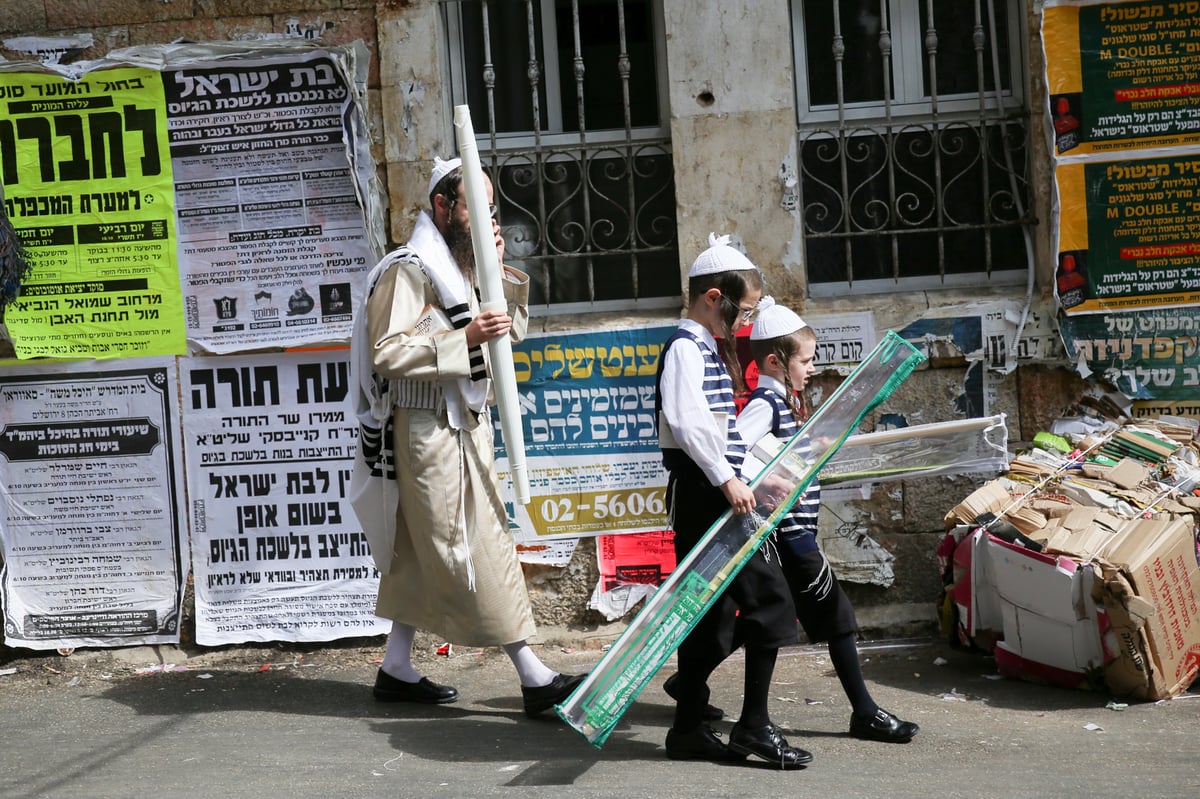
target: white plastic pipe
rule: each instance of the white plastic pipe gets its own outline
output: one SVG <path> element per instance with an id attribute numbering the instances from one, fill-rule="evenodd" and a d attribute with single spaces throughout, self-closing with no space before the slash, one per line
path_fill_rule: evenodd
<path id="1" fill-rule="evenodd" d="M 454 107 L 454 123 L 458 148 L 463 165 L 463 185 L 470 222 L 475 260 L 481 298 L 481 310 L 508 311 L 503 291 L 502 274 L 492 227 L 485 184 L 468 105 L 459 105 Z M 514 491 L 517 501 L 524 505 L 530 503 L 530 491 L 527 471 L 521 412 L 519 405 L 511 343 L 507 335 L 488 340 L 491 370 L 501 425 L 502 438 L 508 455 Z"/>

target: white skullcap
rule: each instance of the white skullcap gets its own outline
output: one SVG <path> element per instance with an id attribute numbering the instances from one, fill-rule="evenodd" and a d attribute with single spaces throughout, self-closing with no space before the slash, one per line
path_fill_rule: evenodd
<path id="1" fill-rule="evenodd" d="M 726 235 L 718 236 L 714 233 L 710 233 L 708 238 L 709 247 L 696 258 L 689 270 L 688 278 L 729 271 L 752 270 L 757 268 L 743 253 L 730 244 L 730 236 Z"/>
<path id="2" fill-rule="evenodd" d="M 758 340 L 771 339 L 792 334 L 808 326 L 795 312 L 784 306 L 776 304 L 773 298 L 765 295 L 758 304 L 758 315 L 751 329 L 750 340 Z"/>
<path id="3" fill-rule="evenodd" d="M 432 194 L 438 183 L 449 173 L 463 164 L 461 158 L 453 158 L 449 160 L 443 160 L 435 155 L 433 171 L 429 182 L 428 193 Z"/>

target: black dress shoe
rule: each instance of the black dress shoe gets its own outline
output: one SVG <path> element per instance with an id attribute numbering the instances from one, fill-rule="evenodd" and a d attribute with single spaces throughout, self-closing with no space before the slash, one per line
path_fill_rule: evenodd
<path id="1" fill-rule="evenodd" d="M 770 723 L 763 727 L 753 730 L 742 727 L 739 721 L 732 729 L 730 734 L 729 749 L 733 752 L 744 756 L 755 755 L 780 770 L 802 768 L 812 761 L 813 756 L 808 752 L 790 745 L 775 725 Z"/>
<path id="2" fill-rule="evenodd" d="M 380 669 L 377 674 L 373 692 L 375 700 L 383 702 L 410 702 L 426 704 L 443 704 L 455 702 L 459 697 L 456 688 L 437 684 L 424 677 L 415 683 L 399 680 Z"/>
<path id="3" fill-rule="evenodd" d="M 535 717 L 559 703 L 566 700 L 587 675 L 570 675 L 558 673 L 549 685 L 538 687 L 521 687 L 525 715 L 531 718 Z"/>
<path id="4" fill-rule="evenodd" d="M 861 739 L 889 743 L 907 743 L 918 733 L 919 727 L 916 723 L 903 721 L 880 707 L 873 716 L 864 718 L 852 714 L 850 726 L 850 734 L 854 737 Z"/>
<path id="5" fill-rule="evenodd" d="M 678 701 L 677 686 L 678 688 L 678 672 L 668 677 L 662 686 L 666 694 L 674 700 Z M 707 704 L 702 714 L 703 721 L 717 721 L 723 718 L 725 714 L 723 710 L 711 704 Z"/>
<path id="6" fill-rule="evenodd" d="M 704 760 L 714 762 L 733 762 L 743 760 L 744 756 L 735 753 L 720 739 L 719 735 L 706 725 L 700 725 L 692 730 L 682 733 L 672 728 L 668 730 L 665 746 L 667 757 L 674 760 Z"/>

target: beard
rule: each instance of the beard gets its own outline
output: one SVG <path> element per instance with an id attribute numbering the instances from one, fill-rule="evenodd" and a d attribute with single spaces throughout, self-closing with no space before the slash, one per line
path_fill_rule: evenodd
<path id="1" fill-rule="evenodd" d="M 451 254 L 464 276 L 472 278 L 475 267 L 475 259 L 472 239 L 468 222 L 453 217 L 448 223 L 447 228 L 443 236 Z"/>

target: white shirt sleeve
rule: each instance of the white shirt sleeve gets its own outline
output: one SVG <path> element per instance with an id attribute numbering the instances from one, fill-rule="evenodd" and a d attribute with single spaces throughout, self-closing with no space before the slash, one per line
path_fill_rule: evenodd
<path id="1" fill-rule="evenodd" d="M 715 418 L 704 397 L 703 382 L 705 367 L 703 356 L 695 342 L 680 338 L 665 352 L 660 386 L 662 413 L 680 447 L 698 466 L 712 485 L 719 486 L 736 476 L 725 455 L 726 445 L 726 431 L 720 429 Z"/>
<path id="2" fill-rule="evenodd" d="M 754 445 L 764 436 L 771 432 L 774 420 L 773 408 L 769 401 L 762 399 L 755 399 L 747 403 L 737 418 L 736 422 L 738 431 L 747 449 L 742 468 L 742 478 L 752 482 L 766 465 L 754 452 Z"/>
<path id="3" fill-rule="evenodd" d="M 752 448 L 762 437 L 772 431 L 774 420 L 773 404 L 767 399 L 758 398 L 747 403 L 736 419 L 737 429 L 748 450 Z"/>

